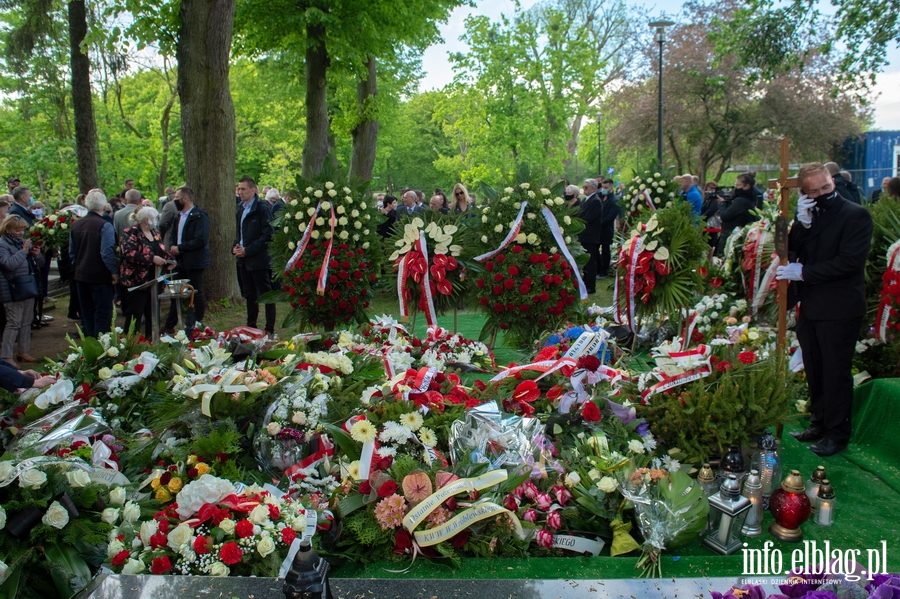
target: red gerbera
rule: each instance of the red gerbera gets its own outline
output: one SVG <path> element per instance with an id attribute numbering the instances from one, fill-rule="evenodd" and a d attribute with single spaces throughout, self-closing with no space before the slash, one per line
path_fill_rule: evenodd
<path id="1" fill-rule="evenodd" d="M 754 352 L 750 351 L 743 351 L 738 354 L 738 360 L 744 364 L 752 364 L 756 360 L 756 356 Z"/>

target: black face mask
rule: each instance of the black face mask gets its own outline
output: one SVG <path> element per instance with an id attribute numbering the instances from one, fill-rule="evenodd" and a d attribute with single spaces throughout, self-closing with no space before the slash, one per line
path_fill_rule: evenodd
<path id="1" fill-rule="evenodd" d="M 832 192 L 821 195 L 815 198 L 809 198 L 814 200 L 817 208 L 826 209 L 831 206 L 834 200 L 838 195 L 836 190 L 833 190 Z"/>
<path id="2" fill-rule="evenodd" d="M 570 194 L 567 194 L 563 196 L 566 201 L 570 201 L 573 200 L 575 196 Z"/>
<path id="3" fill-rule="evenodd" d="M 182 201 L 175 199 L 177 200 L 173 200 L 176 208 L 179 212 L 183 211 L 184 207 L 184 205 Z"/>

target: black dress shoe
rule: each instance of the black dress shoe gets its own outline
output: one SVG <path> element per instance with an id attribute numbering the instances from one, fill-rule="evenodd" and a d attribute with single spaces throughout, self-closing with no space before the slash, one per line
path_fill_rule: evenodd
<path id="1" fill-rule="evenodd" d="M 807 442 L 818 441 L 824 438 L 824 433 L 822 429 L 815 425 L 813 425 L 800 432 L 791 432 L 790 434 L 797 440 L 801 442 Z"/>
<path id="2" fill-rule="evenodd" d="M 843 451 L 847 448 L 847 443 L 840 443 L 827 437 L 809 447 L 809 449 L 821 457 L 826 457 L 834 455 Z"/>

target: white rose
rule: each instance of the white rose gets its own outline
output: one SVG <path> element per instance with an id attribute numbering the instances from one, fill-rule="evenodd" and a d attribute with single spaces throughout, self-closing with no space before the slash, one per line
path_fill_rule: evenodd
<path id="1" fill-rule="evenodd" d="M 636 454 L 641 454 L 645 453 L 645 449 L 644 445 L 641 441 L 632 439 L 634 440 L 629 441 L 628 446 L 630 452 Z"/>
<path id="2" fill-rule="evenodd" d="M 35 469 L 30 469 L 21 473 L 19 477 L 19 483 L 21 487 L 33 488 L 36 489 L 41 487 L 47 481 L 47 476 L 42 471 Z"/>
<path id="3" fill-rule="evenodd" d="M 0 529 L 1 531 L 5 527 L 7 519 L 7 515 L 5 510 L 1 504 L 0 506 Z"/>
<path id="4" fill-rule="evenodd" d="M 568 487 L 573 487 L 579 484 L 581 480 L 580 475 L 576 472 L 571 472 L 566 475 L 564 483 Z"/>
<path id="5" fill-rule="evenodd" d="M 211 564 L 209 568 L 209 575 L 214 576 L 221 577 L 228 576 L 231 570 L 222 562 L 218 561 Z"/>
<path id="6" fill-rule="evenodd" d="M 126 490 L 120 486 L 110 491 L 109 498 L 110 503 L 115 506 L 120 506 L 124 505 L 126 498 Z"/>
<path id="7" fill-rule="evenodd" d="M 133 559 L 128 559 L 124 565 L 123 564 L 122 574 L 131 575 L 135 575 L 143 573 L 145 570 L 145 566 L 143 562 L 139 560 Z"/>
<path id="8" fill-rule="evenodd" d="M 280 424 L 276 422 L 271 422 L 267 425 L 266 429 L 269 435 L 274 436 L 280 433 L 282 428 Z"/>
<path id="9" fill-rule="evenodd" d="M 114 347 L 112 347 L 106 352 L 109 357 L 113 357 L 114 358 L 118 356 L 119 352 L 118 348 Z"/>
<path id="10" fill-rule="evenodd" d="M 481 242 L 483 243 L 487 243 L 488 241 L 488 237 L 485 235 L 484 234 L 481 238 Z"/>
<path id="11" fill-rule="evenodd" d="M 168 542 L 167 544 L 170 549 L 177 552 L 185 545 L 190 545 L 194 536 L 190 527 L 186 524 L 179 524 L 177 527 L 170 531 L 167 537 Z"/>
<path id="12" fill-rule="evenodd" d="M 488 218 L 486 215 L 484 215 L 481 217 L 482 223 L 487 223 L 489 219 Z"/>
<path id="13" fill-rule="evenodd" d="M 81 488 L 90 484 L 91 482 L 90 476 L 83 470 L 78 469 L 66 472 L 66 475 L 69 485 L 74 488 Z"/>
<path id="14" fill-rule="evenodd" d="M 234 534 L 236 524 L 234 520 L 226 518 L 221 521 L 218 528 L 221 528 L 225 534 L 230 535 Z"/>
<path id="15" fill-rule="evenodd" d="M 42 519 L 43 524 L 59 529 L 65 528 L 69 521 L 69 513 L 59 502 L 54 501 L 47 510 Z"/>
<path id="16" fill-rule="evenodd" d="M 523 244 L 527 242 L 527 235 L 524 233 L 520 233 L 515 237 L 515 242 L 519 244 Z"/>
<path id="17" fill-rule="evenodd" d="M 111 525 L 115 524 L 119 517 L 120 511 L 118 508 L 107 508 L 103 510 L 101 516 L 101 520 L 106 523 Z"/>
<path id="18" fill-rule="evenodd" d="M 314 239 L 318 239 L 320 235 L 319 231 L 317 230 L 313 230 L 311 233 L 311 238 Z"/>
<path id="19" fill-rule="evenodd" d="M 323 196 L 323 192 L 320 190 L 315 190 L 313 193 L 314 197 L 318 198 L 322 198 Z"/>
<path id="20" fill-rule="evenodd" d="M 325 183 L 325 185 L 326 189 L 331 190 L 334 188 L 334 183 L 329 181 Z"/>
<path id="21" fill-rule="evenodd" d="M 555 205 L 560 206 L 564 204 L 565 202 L 565 200 L 563 198 L 559 197 L 553 199 Z"/>
<path id="22" fill-rule="evenodd" d="M 617 488 L 617 482 L 614 478 L 607 476 L 603 476 L 597 484 L 597 488 L 605 493 L 610 493 L 614 492 Z"/>
<path id="23" fill-rule="evenodd" d="M 254 524 L 262 525 L 269 520 L 269 510 L 265 505 L 261 504 L 253 508 L 248 517 L 249 520 Z"/>
<path id="24" fill-rule="evenodd" d="M 125 505 L 123 509 L 122 516 L 124 522 L 133 523 L 140 519 L 141 512 L 140 508 L 138 504 L 132 501 L 128 501 Z"/>
<path id="25" fill-rule="evenodd" d="M 113 372 L 108 368 L 104 367 L 105 368 L 101 368 L 98 372 L 98 375 L 101 380 L 106 380 L 112 377 L 113 376 Z"/>
<path id="26" fill-rule="evenodd" d="M 145 546 L 149 547 L 151 537 L 158 532 L 158 525 L 155 519 L 141 523 L 139 534 L 141 540 Z"/>
<path id="27" fill-rule="evenodd" d="M 362 248 L 365 250 L 369 249 L 370 245 L 370 243 L 369 242 L 365 242 L 364 244 L 363 242 Z"/>
<path id="28" fill-rule="evenodd" d="M 205 473 L 198 479 L 187 484 L 177 495 L 178 513 L 182 520 L 186 520 L 199 510 L 206 503 L 215 504 L 228 495 L 234 493 L 234 485 L 229 481 Z"/>
<path id="29" fill-rule="evenodd" d="M 60 225 L 61 229 L 65 230 L 68 229 L 69 226 L 68 223 L 63 223 Z"/>
<path id="30" fill-rule="evenodd" d="M 7 564 L 0 559 L 0 584 L 5 582 L 9 576 L 9 568 Z"/>
<path id="31" fill-rule="evenodd" d="M 107 554 L 110 559 L 125 549 L 125 545 L 121 541 L 117 540 L 113 540 L 108 544 Z"/>
<path id="32" fill-rule="evenodd" d="M 292 207 L 296 207 L 298 204 L 298 200 L 296 199 L 292 199 L 290 203 L 290 204 Z"/>
<path id="33" fill-rule="evenodd" d="M 302 425 L 306 423 L 307 417 L 305 413 L 297 411 L 293 414 L 291 419 L 294 424 Z"/>
<path id="34" fill-rule="evenodd" d="M 341 205 L 336 208 L 336 213 L 342 215 L 346 213 L 346 209 L 345 207 Z"/>
<path id="35" fill-rule="evenodd" d="M 518 210 L 519 209 L 521 208 L 521 203 L 519 202 L 517 202 L 513 204 L 513 207 Z"/>
<path id="36" fill-rule="evenodd" d="M 331 203 L 327 201 L 323 201 L 321 204 L 322 211 L 323 210 L 329 210 L 331 207 Z"/>
<path id="37" fill-rule="evenodd" d="M 341 226 L 347 226 L 349 222 L 348 218 L 345 216 L 341 216 L 338 220 L 338 225 Z"/>
<path id="38" fill-rule="evenodd" d="M 0 481 L 4 481 L 9 478 L 12 474 L 14 470 L 14 466 L 12 461 L 2 461 L 0 464 Z"/>
<path id="39" fill-rule="evenodd" d="M 360 213 L 359 212 L 359 211 L 354 209 L 354 210 L 351 211 L 350 216 L 353 218 L 358 218 Z"/>
<path id="40" fill-rule="evenodd" d="M 266 557 L 275 551 L 275 544 L 270 536 L 264 536 L 256 545 L 257 552 L 264 558 Z"/>
<path id="41" fill-rule="evenodd" d="M 503 227 L 501 224 L 497 224 L 494 228 L 494 231 L 498 233 L 503 231 Z"/>

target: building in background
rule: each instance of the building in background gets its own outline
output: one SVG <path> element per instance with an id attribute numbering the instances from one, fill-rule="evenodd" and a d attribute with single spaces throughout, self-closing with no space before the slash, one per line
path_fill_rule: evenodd
<path id="1" fill-rule="evenodd" d="M 839 163 L 841 167 L 851 173 L 853 180 L 862 190 L 867 201 L 871 196 L 872 191 L 880 188 L 883 177 L 900 177 L 900 131 L 871 131 L 845 141 L 841 150 L 841 155 L 835 157 L 835 161 Z"/>

